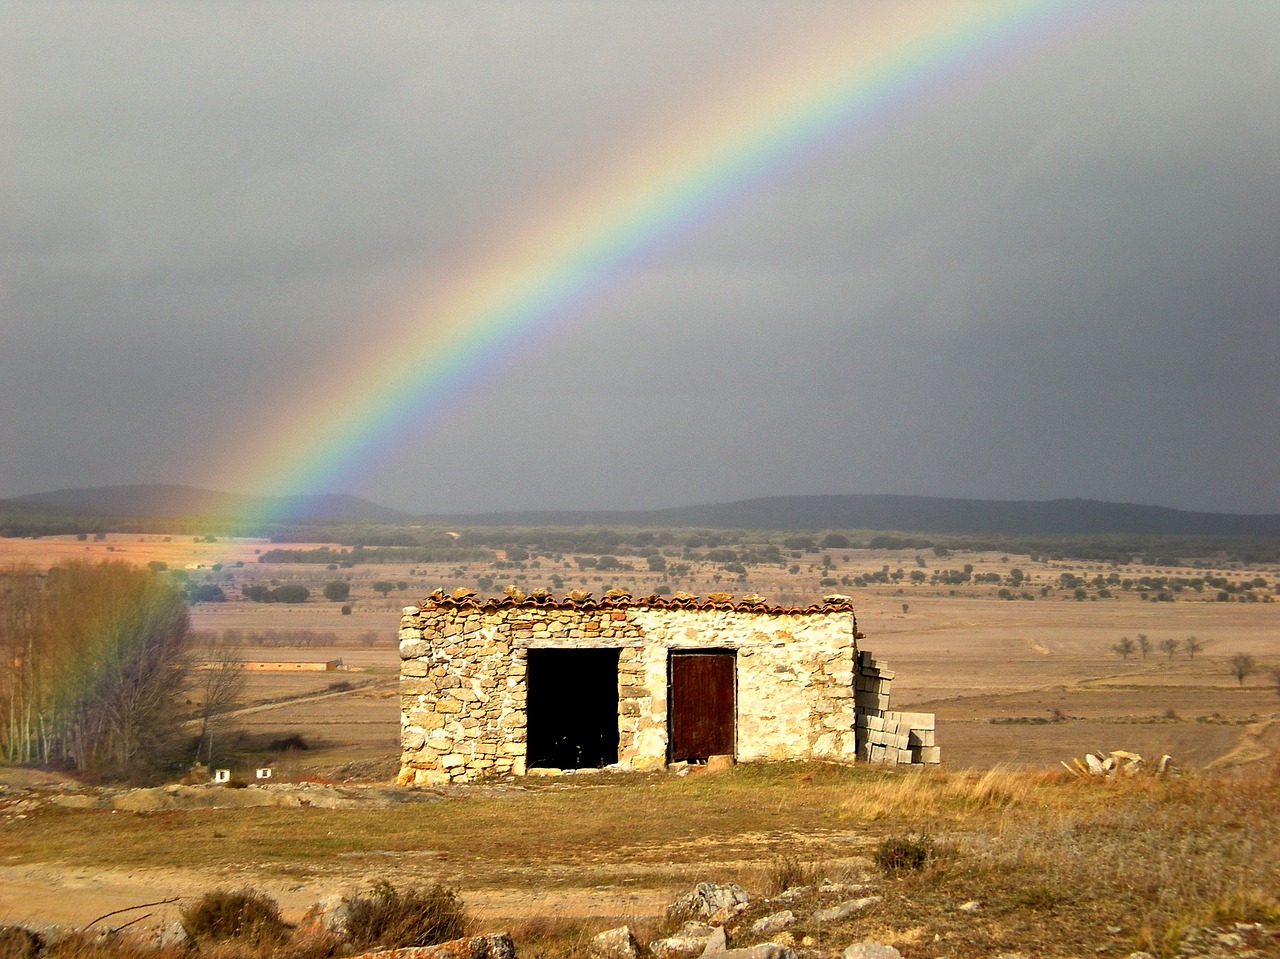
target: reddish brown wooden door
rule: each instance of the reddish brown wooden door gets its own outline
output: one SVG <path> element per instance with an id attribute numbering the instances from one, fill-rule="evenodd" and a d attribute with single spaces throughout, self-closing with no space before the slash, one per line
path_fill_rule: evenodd
<path id="1" fill-rule="evenodd" d="M 735 655 L 731 652 L 697 653 L 671 653 L 670 664 L 669 730 L 670 732 L 670 761 L 703 760 L 712 755 L 733 755 L 735 744 Z"/>

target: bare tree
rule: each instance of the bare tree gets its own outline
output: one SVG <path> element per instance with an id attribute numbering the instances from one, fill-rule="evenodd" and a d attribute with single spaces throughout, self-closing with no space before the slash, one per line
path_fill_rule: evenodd
<path id="1" fill-rule="evenodd" d="M 1239 684 L 1243 685 L 1244 680 L 1256 670 L 1256 663 L 1251 655 L 1243 653 L 1236 653 L 1229 661 L 1230 672 L 1237 678 Z"/>
<path id="2" fill-rule="evenodd" d="M 1137 647 L 1133 640 L 1127 637 L 1123 637 L 1119 642 L 1112 647 L 1113 651 L 1121 655 L 1123 659 L 1127 660 L 1135 651 Z"/>
<path id="3" fill-rule="evenodd" d="M 1193 660 L 1196 654 L 1203 650 L 1205 643 L 1194 636 L 1188 636 L 1184 641 L 1183 646 L 1188 654 L 1189 658 Z"/>
<path id="4" fill-rule="evenodd" d="M 1139 633 L 1137 636 L 1137 644 L 1141 654 L 1142 658 L 1146 658 L 1151 650 L 1152 644 L 1147 634 Z"/>
<path id="5" fill-rule="evenodd" d="M 171 741 L 179 726 L 178 705 L 185 688 L 189 624 L 183 595 L 152 571 L 110 561 L 96 564 L 70 563 L 41 573 L 13 568 L 0 576 L 0 710 L 0 756 L 11 762 L 65 763 L 115 776 L 142 773 L 159 758 L 158 747 Z"/>
<path id="6" fill-rule="evenodd" d="M 1159 645 L 1160 650 L 1165 653 L 1171 662 L 1180 645 L 1176 639 L 1168 638 L 1161 641 Z"/>
<path id="7" fill-rule="evenodd" d="M 203 747 L 207 766 L 212 764 L 214 735 L 222 717 L 237 705 L 246 685 L 247 677 L 244 670 L 244 663 L 238 651 L 224 643 L 211 648 L 208 659 L 201 665 L 197 687 L 202 696 L 200 717 L 201 728 L 197 746 L 197 759 Z"/>

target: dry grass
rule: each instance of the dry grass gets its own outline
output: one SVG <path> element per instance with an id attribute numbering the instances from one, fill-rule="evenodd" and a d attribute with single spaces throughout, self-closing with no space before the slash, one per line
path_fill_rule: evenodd
<path id="1" fill-rule="evenodd" d="M 228 866 L 219 849 L 238 850 L 237 870 L 250 882 L 291 875 L 328 876 L 336 888 L 373 866 L 396 883 L 438 881 L 458 887 L 467 906 L 490 890 L 525 890 L 543 897 L 545 915 L 509 927 L 525 959 L 581 955 L 588 936 L 625 920 L 627 909 L 587 922 L 554 907 L 586 891 L 653 889 L 664 902 L 700 880 L 739 881 L 758 898 L 782 886 L 813 884 L 823 878 L 869 881 L 883 900 L 852 920 L 796 930 L 833 951 L 857 939 L 878 937 L 897 944 L 910 959 L 912 943 L 958 959 L 1015 951 L 1046 956 L 1087 954 L 1105 945 L 1170 954 L 1186 932 L 1208 923 L 1280 922 L 1280 775 L 1268 772 L 1107 781 L 1011 770 L 958 773 L 782 764 L 679 779 L 659 776 L 585 777 L 523 789 L 472 789 L 440 802 L 388 810 L 290 810 L 263 808 L 126 815 L 46 808 L 0 832 L 0 853 L 9 863 L 58 861 L 105 868 L 153 869 L 177 863 L 196 868 Z M 918 868 L 880 872 L 871 863 L 878 842 L 892 837 L 923 838 L 946 855 L 926 855 Z M 982 904 L 972 915 L 956 908 L 973 899 Z M 114 842 L 99 843 L 108 819 Z M 226 842 L 201 842 L 216 829 Z M 653 919 L 642 935 L 659 932 Z"/>

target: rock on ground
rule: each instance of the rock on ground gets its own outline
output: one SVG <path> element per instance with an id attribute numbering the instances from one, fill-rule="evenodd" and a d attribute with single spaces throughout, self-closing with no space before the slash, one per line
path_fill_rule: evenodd
<path id="1" fill-rule="evenodd" d="M 713 951 L 709 942 L 717 932 L 723 940 L 723 929 L 718 929 L 704 923 L 692 921 L 685 923 L 681 930 L 673 936 L 652 941 L 647 949 L 657 959 L 693 959 Z M 720 951 L 726 948 L 721 944 Z"/>
<path id="2" fill-rule="evenodd" d="M 516 959 L 515 945 L 508 933 L 504 933 L 458 939 L 430 946 L 408 947 L 379 951 L 365 954 L 359 959 Z"/>
<path id="3" fill-rule="evenodd" d="M 757 920 L 751 925 L 750 930 L 753 934 L 762 935 L 768 935 L 786 928 L 797 920 L 792 910 L 785 910 L 767 915 Z"/>
<path id="4" fill-rule="evenodd" d="M 591 959 L 638 959 L 640 952 L 640 946 L 629 926 L 624 925 L 601 933 L 592 938 L 588 944 L 587 951 Z"/>
<path id="5" fill-rule="evenodd" d="M 852 944 L 843 951 L 843 959 L 902 959 L 900 952 L 894 947 L 872 941 L 865 941 Z"/>
<path id="6" fill-rule="evenodd" d="M 838 921 L 848 918 L 858 912 L 879 901 L 881 897 L 877 896 L 872 896 L 846 901 L 829 908 L 815 911 L 810 918 L 816 922 L 825 922 Z"/>
<path id="7" fill-rule="evenodd" d="M 729 916 L 744 908 L 750 902 L 747 893 L 737 884 L 718 884 L 706 882 L 697 884 L 693 891 L 679 898 L 667 908 L 667 918 L 676 920 L 700 917 L 705 918 L 720 915 Z"/>

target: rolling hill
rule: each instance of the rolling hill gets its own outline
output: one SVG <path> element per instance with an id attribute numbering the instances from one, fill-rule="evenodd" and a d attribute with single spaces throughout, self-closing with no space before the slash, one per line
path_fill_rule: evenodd
<path id="1" fill-rule="evenodd" d="M 283 497 L 259 497 L 216 492 L 185 486 L 158 484 L 63 490 L 0 500 L 0 513 L 10 516 L 55 515 L 111 519 L 204 519 L 321 525 L 354 524 L 406 525 L 413 524 L 556 526 L 612 525 L 807 530 L 854 529 L 944 533 L 1035 535 L 1113 534 L 1280 537 L 1280 514 L 1252 515 L 1194 512 L 1151 506 L 1080 499 L 1009 501 L 891 495 L 774 496 L 722 503 L 637 511 L 525 511 L 500 513 L 415 515 L 344 494 Z"/>

